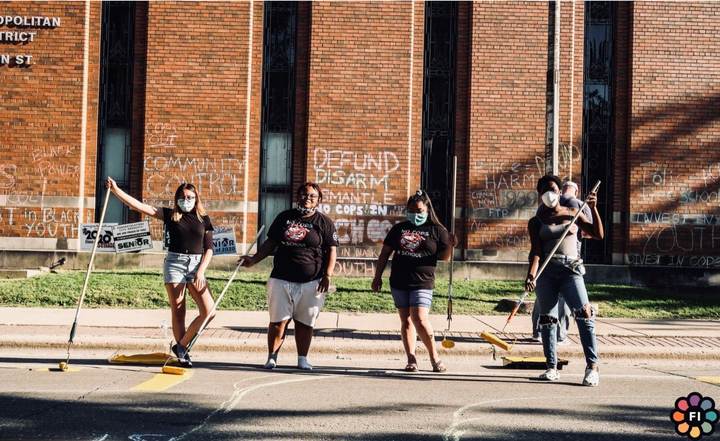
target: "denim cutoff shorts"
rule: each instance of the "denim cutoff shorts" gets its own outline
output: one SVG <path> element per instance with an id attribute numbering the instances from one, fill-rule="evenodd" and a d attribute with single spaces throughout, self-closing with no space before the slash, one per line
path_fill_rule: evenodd
<path id="1" fill-rule="evenodd" d="M 193 283 L 202 258 L 202 254 L 188 254 L 168 252 L 164 261 L 164 268 L 163 272 L 165 284 L 172 283 L 172 284 Z"/>
<path id="2" fill-rule="evenodd" d="M 391 287 L 391 291 L 395 306 L 397 309 L 413 307 L 420 307 L 431 308 L 433 292 L 433 290 L 429 289 L 405 290 L 396 289 Z"/>

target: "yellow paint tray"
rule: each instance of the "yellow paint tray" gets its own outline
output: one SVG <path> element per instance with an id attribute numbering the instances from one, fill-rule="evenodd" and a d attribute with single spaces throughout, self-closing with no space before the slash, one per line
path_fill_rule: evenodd
<path id="1" fill-rule="evenodd" d="M 107 359 L 110 364 L 125 364 L 148 365 L 164 365 L 171 358 L 172 360 L 166 364 L 177 364 L 177 359 L 174 355 L 158 352 L 147 354 L 123 355 L 114 355 Z"/>

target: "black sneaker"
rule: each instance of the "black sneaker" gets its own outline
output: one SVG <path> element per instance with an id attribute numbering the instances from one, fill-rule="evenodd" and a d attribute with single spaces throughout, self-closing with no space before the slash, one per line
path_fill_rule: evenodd
<path id="1" fill-rule="evenodd" d="M 176 356 L 181 367 L 192 368 L 192 363 L 188 353 L 179 348 L 177 344 L 172 346 L 172 351 Z"/>

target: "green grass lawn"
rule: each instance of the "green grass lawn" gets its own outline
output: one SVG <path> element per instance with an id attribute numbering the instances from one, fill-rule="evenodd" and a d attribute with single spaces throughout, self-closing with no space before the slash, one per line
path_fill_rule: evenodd
<path id="1" fill-rule="evenodd" d="M 720 319 L 720 294 L 716 288 L 665 288 L 613 285 L 587 285 L 591 302 L 599 304 L 599 317 Z M 90 308 L 167 308 L 167 301 L 160 270 L 114 272 L 98 271 L 91 274 L 84 306 Z M 75 308 L 85 279 L 85 271 L 66 271 L 55 274 L 40 275 L 29 279 L 0 281 L 0 306 L 56 307 Z M 516 281 L 475 280 L 471 281 L 455 281 L 453 285 L 454 314 L 507 314 L 497 309 L 498 301 L 506 298 L 517 299 L 523 292 L 522 282 Z M 338 312 L 395 312 L 386 278 L 381 293 L 371 292 L 369 278 L 336 278 L 332 280 L 338 290 L 328 295 L 324 310 Z M 240 272 L 229 289 L 218 309 L 255 311 L 267 309 L 265 285 L 268 275 L 260 273 Z M 447 280 L 439 280 L 436 287 L 435 300 L 431 313 L 442 314 L 446 313 Z M 208 274 L 210 286 L 216 297 L 222 290 L 232 273 L 213 271 Z M 192 301 L 188 306 L 195 307 Z"/>

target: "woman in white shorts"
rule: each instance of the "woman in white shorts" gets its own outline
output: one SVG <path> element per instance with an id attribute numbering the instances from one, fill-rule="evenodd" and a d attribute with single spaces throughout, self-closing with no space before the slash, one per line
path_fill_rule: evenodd
<path id="1" fill-rule="evenodd" d="M 142 203 L 119 188 L 114 180 L 108 176 L 106 185 L 120 200 L 131 208 L 143 214 L 163 221 L 169 236 L 169 249 L 164 264 L 164 282 L 171 308 L 173 334 L 177 343 L 171 348 L 184 367 L 193 367 L 186 348 L 197 332 L 213 306 L 213 299 L 205 276 L 205 272 L 211 260 L 213 254 L 212 235 L 213 227 L 209 217 L 204 210 L 196 188 L 187 182 L 179 186 L 174 195 L 174 208 L 155 207 Z M 185 290 L 186 286 L 198 307 L 200 315 L 194 319 L 186 330 L 185 326 L 186 306 Z"/>
<path id="2" fill-rule="evenodd" d="M 269 353 L 265 368 L 272 369 L 277 366 L 277 355 L 283 342 L 288 323 L 291 319 L 295 321 L 295 338 L 298 354 L 298 368 L 312 370 L 312 365 L 306 360 L 311 342 L 314 325 L 324 303 L 335 263 L 338 243 L 337 233 L 333 223 L 328 217 L 317 211 L 318 204 L 322 201 L 322 191 L 316 183 L 306 182 L 298 188 L 296 208 L 281 212 L 276 218 L 268 231 L 267 238 L 254 256 L 242 256 L 243 266 L 250 267 L 263 260 L 277 248 L 274 258 L 274 266 L 267 284 L 270 323 L 268 327 L 268 349 Z"/>

